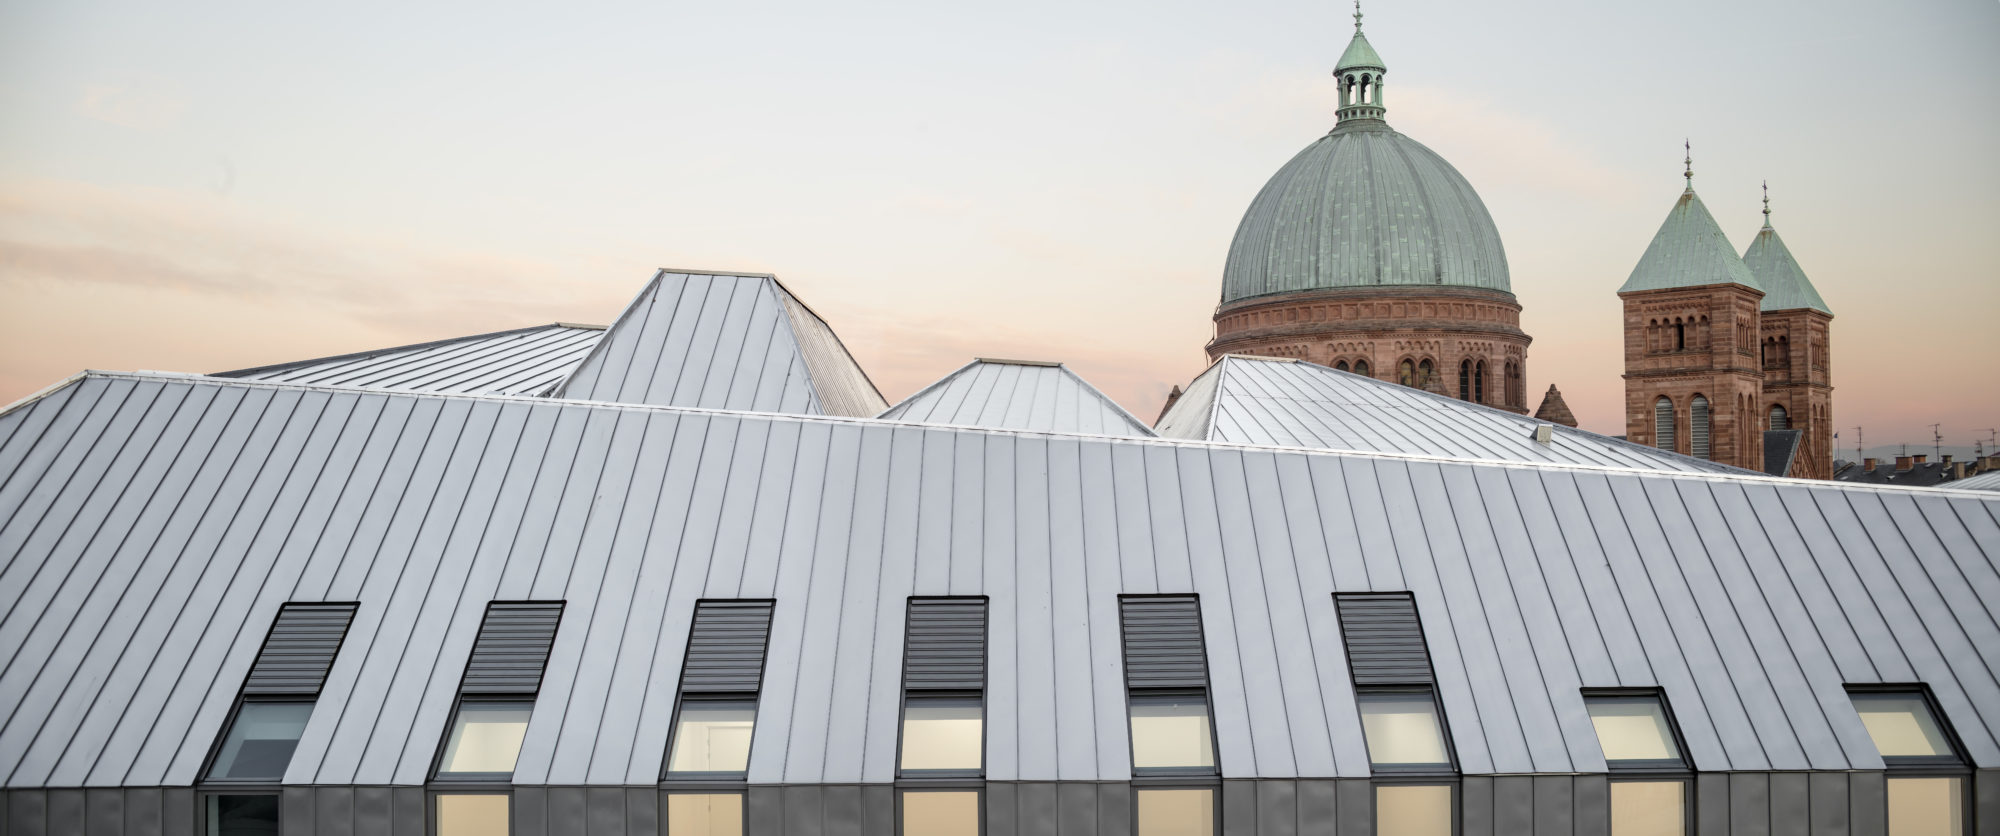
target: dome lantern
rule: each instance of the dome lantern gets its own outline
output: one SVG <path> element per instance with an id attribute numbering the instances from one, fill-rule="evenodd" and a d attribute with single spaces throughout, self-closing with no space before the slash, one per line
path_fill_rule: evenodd
<path id="1" fill-rule="evenodd" d="M 1355 33 L 1334 70 L 1340 93 L 1340 105 L 1337 111 L 1338 121 L 1343 124 L 1353 120 L 1382 120 L 1385 112 L 1382 91 L 1386 69 L 1382 60 L 1369 43 L 1362 31 L 1362 16 L 1359 0 L 1355 2 Z"/>

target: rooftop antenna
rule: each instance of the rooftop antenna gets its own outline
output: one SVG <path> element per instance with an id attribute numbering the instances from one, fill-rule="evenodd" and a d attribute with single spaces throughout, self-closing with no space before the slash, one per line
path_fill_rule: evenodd
<path id="1" fill-rule="evenodd" d="M 1941 459 L 1941 435 L 1939 431 L 1941 424 L 1935 423 L 1930 425 L 1933 431 L 1934 441 L 1934 458 Z"/>
<path id="2" fill-rule="evenodd" d="M 1859 462 L 1863 461 L 1863 455 L 1864 451 L 1863 444 L 1863 429 L 1860 425 L 1853 428 L 1856 434 L 1856 440 L 1857 454 L 1856 461 Z"/>

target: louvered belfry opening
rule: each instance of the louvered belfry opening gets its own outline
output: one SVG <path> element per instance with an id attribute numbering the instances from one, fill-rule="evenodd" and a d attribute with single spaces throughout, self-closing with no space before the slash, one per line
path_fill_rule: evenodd
<path id="1" fill-rule="evenodd" d="M 696 602 L 682 669 L 676 719 L 665 770 L 666 780 L 738 780 L 745 778 L 774 603 L 769 600 L 706 600 Z"/>
<path id="2" fill-rule="evenodd" d="M 489 603 L 469 656 L 459 690 L 459 701 L 434 773 L 440 781 L 505 783 L 511 777 L 565 605 L 559 601 L 497 601 Z M 470 802 L 455 797 L 438 810 Z"/>
<path id="3" fill-rule="evenodd" d="M 245 680 L 240 699 L 203 772 L 209 782 L 250 783 L 275 783 L 281 781 L 358 605 L 351 603 L 293 603 L 282 605 Z"/>
<path id="4" fill-rule="evenodd" d="M 1334 596 L 1372 771 L 1376 777 L 1375 798 L 1377 832 L 1425 835 L 1437 831 L 1434 810 L 1451 808 L 1456 790 L 1455 760 L 1435 693 L 1435 680 L 1415 601 L 1409 592 L 1338 593 Z"/>
<path id="5" fill-rule="evenodd" d="M 986 669 L 987 599 L 980 597 L 912 597 L 908 604 L 904 665 L 903 723 L 899 743 L 898 772 L 905 777 L 977 777 L 983 770 L 983 710 Z"/>

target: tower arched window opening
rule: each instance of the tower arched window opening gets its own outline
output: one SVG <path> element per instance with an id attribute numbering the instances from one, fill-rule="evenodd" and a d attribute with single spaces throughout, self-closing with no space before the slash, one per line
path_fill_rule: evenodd
<path id="1" fill-rule="evenodd" d="M 1459 373 L 1458 396 L 1460 400 L 1471 400 L 1471 361 L 1467 359 L 1461 361 Z"/>
<path id="2" fill-rule="evenodd" d="M 1417 374 L 1417 388 L 1428 390 L 1431 386 L 1434 376 L 1435 367 L 1432 361 L 1424 358 L 1418 365 Z"/>
<path id="3" fill-rule="evenodd" d="M 1415 377 L 1415 366 L 1412 360 L 1406 358 L 1402 360 L 1398 367 L 1398 382 L 1403 385 L 1408 386 L 1414 385 Z"/>
<path id="4" fill-rule="evenodd" d="M 1775 431 L 1785 430 L 1789 429 L 1789 419 L 1787 410 L 1781 405 L 1773 404 L 1769 413 L 1769 429 Z"/>
<path id="5" fill-rule="evenodd" d="M 1709 432 L 1710 428 L 1709 402 L 1703 395 L 1695 395 L 1690 402 L 1690 455 L 1703 459 L 1711 459 L 1711 453 Z"/>
<path id="6" fill-rule="evenodd" d="M 1344 358 L 1335 364 L 1334 367 L 1336 370 L 1345 372 L 1350 370 L 1348 363 Z"/>
<path id="7" fill-rule="evenodd" d="M 1365 376 L 1372 376 L 1371 370 L 1368 362 L 1364 359 L 1359 359 L 1355 361 L 1353 368 L 1354 373 Z"/>
<path id="8" fill-rule="evenodd" d="M 1669 398 L 1662 396 L 1655 401 L 1654 446 L 1671 451 L 1675 448 L 1675 436 L 1676 430 L 1673 404 Z"/>
<path id="9" fill-rule="evenodd" d="M 1686 328 L 1685 323 L 1677 321 L 1674 326 L 1674 350 L 1678 351 L 1682 351 L 1686 349 Z"/>
<path id="10" fill-rule="evenodd" d="M 1484 381 L 1487 373 L 1483 359 L 1476 364 L 1473 377 L 1474 393 L 1474 400 L 1479 403 L 1486 403 L 1486 396 L 1484 390 Z"/>

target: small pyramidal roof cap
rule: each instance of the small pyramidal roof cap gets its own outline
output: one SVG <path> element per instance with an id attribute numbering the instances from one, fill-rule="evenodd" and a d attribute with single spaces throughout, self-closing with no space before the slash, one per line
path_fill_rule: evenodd
<path id="1" fill-rule="evenodd" d="M 1578 426 L 1577 420 L 1555 384 L 1551 384 L 1542 402 L 1536 411 L 1534 417 L 1539 420 L 1574 428 Z"/>
<path id="2" fill-rule="evenodd" d="M 1693 189 L 1690 158 L 1687 175 L 1688 184 L 1619 293 L 1735 283 L 1761 292 L 1765 289 L 1741 258 L 1736 255 L 1726 236 Z"/>
<path id="3" fill-rule="evenodd" d="M 1370 68 L 1386 70 L 1385 64 L 1362 33 L 1361 22 L 1362 16 L 1358 0 L 1355 5 L 1355 33 L 1336 66 L 1336 73 L 1352 68 Z"/>
<path id="4" fill-rule="evenodd" d="M 1764 311 L 1807 309 L 1833 315 L 1830 309 L 1771 224 L 1768 191 L 1766 186 L 1763 211 L 1765 223 L 1744 254 L 1742 259 L 1767 293 L 1760 303 L 1760 309 Z"/>

